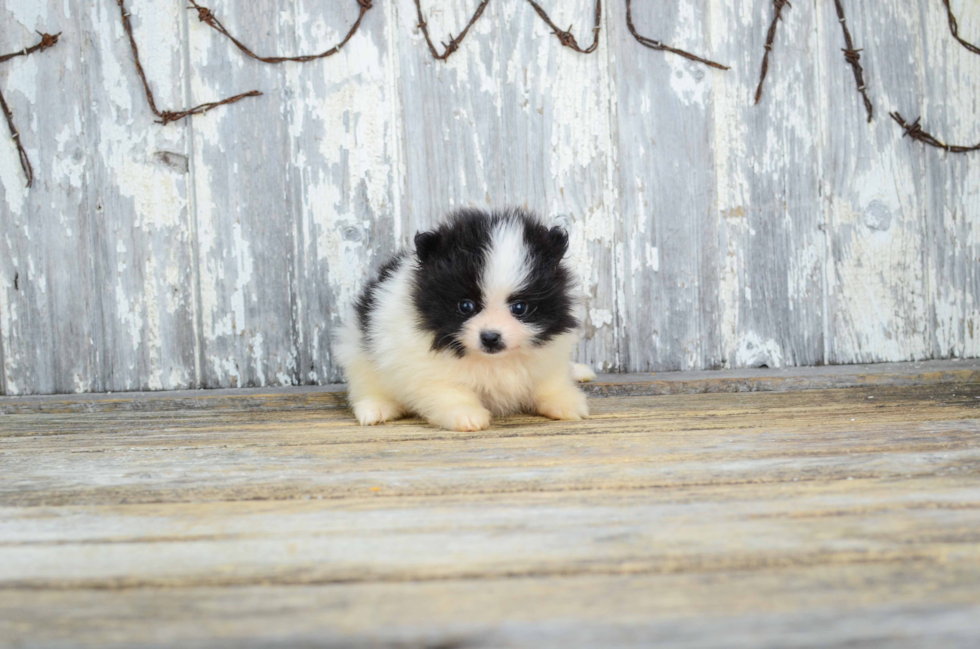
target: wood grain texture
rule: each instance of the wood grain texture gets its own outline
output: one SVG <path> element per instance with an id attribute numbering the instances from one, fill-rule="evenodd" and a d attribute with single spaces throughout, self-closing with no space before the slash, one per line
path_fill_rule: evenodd
<path id="1" fill-rule="evenodd" d="M 185 397 L 158 396 L 143 411 L 117 408 L 3 414 L 0 440 L 0 638 L 14 646 L 651 646 L 972 646 L 978 639 L 980 493 L 980 382 L 894 386 L 870 382 L 860 389 L 593 399 L 593 420 L 561 423 L 534 417 L 505 417 L 488 430 L 466 435 L 438 430 L 414 420 L 368 429 L 357 427 L 347 410 L 225 396 L 205 408 L 189 407 Z"/>
<path id="2" fill-rule="evenodd" d="M 36 186 L 26 191 L 13 144 L 0 138 L 0 394 L 328 384 L 341 380 L 329 340 L 361 284 L 382 259 L 455 206 L 527 205 L 571 231 L 571 259 L 586 298 L 580 359 L 604 371 L 652 371 L 977 357 L 980 353 L 980 173 L 975 155 L 951 155 L 911 142 L 884 114 L 897 109 L 949 142 L 980 141 L 972 115 L 980 81 L 980 59 L 951 38 L 942 2 L 844 3 L 878 117 L 868 126 L 842 53 L 841 31 L 831 2 L 788 7 L 779 25 L 763 102 L 751 105 L 772 3 L 710 0 L 634 4 L 634 19 L 641 32 L 733 66 L 727 73 L 642 47 L 627 31 L 623 1 L 604 2 L 599 47 L 589 56 L 566 49 L 524 0 L 493 1 L 448 62 L 433 61 L 420 32 L 413 0 L 376 3 L 351 41 L 336 56 L 306 64 L 266 65 L 246 57 L 177 0 L 128 0 L 144 67 L 161 106 L 179 108 L 257 88 L 266 94 L 165 127 L 152 123 L 113 1 L 99 0 L 79 7 L 56 0 L 9 0 L 0 11 L 0 42 L 4 51 L 34 41 L 34 30 L 64 33 L 55 49 L 0 65 L 0 79 L 37 172 Z M 232 32 L 262 55 L 319 52 L 338 41 L 359 13 L 357 1 L 276 0 L 258 3 L 206 2 Z M 479 2 L 421 2 L 434 41 L 459 33 Z M 542 6 L 583 43 L 589 41 L 594 0 L 555 0 Z M 964 39 L 980 42 L 980 8 L 967 0 L 951 0 Z"/>
<path id="3" fill-rule="evenodd" d="M 649 368 L 681 370 L 721 366 L 720 315 L 716 299 L 719 277 L 714 261 L 717 255 L 717 203 L 714 167 L 714 79 L 724 72 L 633 44 L 626 26 L 625 3 L 613 2 L 607 8 L 610 41 L 622 44 L 611 64 L 612 85 L 617 94 L 614 101 L 615 147 L 620 189 L 616 235 L 620 267 L 619 326 L 622 330 L 621 365 L 625 368 Z M 634 3 L 633 20 L 639 32 L 681 48 L 704 52 L 708 47 L 709 2 L 690 3 Z"/>
<path id="4" fill-rule="evenodd" d="M 921 7 L 891 7 L 869 12 L 865 3 L 847 7 L 849 24 L 859 38 L 871 96 L 880 117 L 863 133 L 848 126 L 859 121 L 861 107 L 847 87 L 849 73 L 835 43 L 823 42 L 821 61 L 824 84 L 835 88 L 822 93 L 827 124 L 824 149 L 832 162 L 824 177 L 829 256 L 828 293 L 829 362 L 863 362 L 969 353 L 976 346 L 973 306 L 977 302 L 975 279 L 977 252 L 975 232 L 980 214 L 976 202 L 968 198 L 978 187 L 974 164 L 901 138 L 901 130 L 882 116 L 893 109 L 919 115 L 949 139 L 975 140 L 979 135 L 973 122 L 961 120 L 974 106 L 980 59 L 951 40 L 942 3 L 926 3 Z M 953 3 L 955 10 L 976 25 L 977 7 L 973 2 Z M 822 30 L 839 30 L 835 12 L 822 8 Z M 869 304 L 879 305 L 875 310 L 857 308 Z M 880 52 L 888 50 L 897 54 L 886 58 Z"/>

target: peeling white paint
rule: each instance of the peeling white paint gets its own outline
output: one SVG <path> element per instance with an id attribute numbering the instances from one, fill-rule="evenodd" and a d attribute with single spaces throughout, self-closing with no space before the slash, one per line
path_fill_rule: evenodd
<path id="1" fill-rule="evenodd" d="M 6 0 L 4 8 L 9 13 L 11 18 L 24 28 L 24 36 L 28 37 L 35 36 L 34 32 L 49 29 L 48 21 L 49 15 L 47 3 L 39 0 Z M 11 49 L 4 47 L 5 53 Z"/>
<path id="2" fill-rule="evenodd" d="M 678 56 L 670 57 L 665 58 L 670 68 L 670 86 L 676 96 L 686 105 L 696 104 L 703 108 L 710 97 L 709 70 L 705 66 Z M 678 13 L 673 34 L 668 41 L 676 47 L 698 51 L 704 49 L 701 31 L 702 22 L 697 14 L 697 5 L 692 2 L 680 2 L 678 6 Z"/>
<path id="3" fill-rule="evenodd" d="M 764 340 L 754 333 L 748 332 L 741 337 L 734 355 L 735 365 L 739 367 L 757 367 L 766 366 L 772 368 L 778 368 L 783 366 L 783 355 L 780 347 L 776 341 L 771 339 Z"/>
<path id="4" fill-rule="evenodd" d="M 593 327 L 599 328 L 612 325 L 613 321 L 613 315 L 611 311 L 604 309 L 596 309 L 594 308 L 589 310 L 589 320 Z"/>
<path id="5" fill-rule="evenodd" d="M 579 347 L 583 360 L 605 368 L 660 369 L 620 363 L 621 344 L 642 339 L 655 349 L 645 357 L 691 367 L 720 362 L 737 366 L 795 364 L 821 346 L 830 362 L 980 355 L 980 168 L 969 159 L 932 151 L 904 139 L 884 113 L 915 110 L 943 138 L 971 143 L 980 136 L 971 115 L 980 87 L 980 60 L 951 41 L 942 5 L 924 0 L 891 10 L 849 6 L 849 22 L 864 58 L 878 118 L 868 127 L 841 56 L 839 26 L 830 3 L 788 9 L 779 29 L 763 103 L 751 106 L 771 5 L 745 0 L 634 6 L 646 25 L 669 25 L 663 40 L 733 66 L 726 73 L 641 47 L 626 33 L 621 7 L 604 7 L 599 51 L 583 56 L 565 49 L 525 2 L 493 2 L 449 62 L 431 61 L 410 0 L 375 5 L 356 36 L 335 57 L 303 65 L 263 66 L 247 59 L 177 2 L 131 3 L 142 62 L 162 108 L 182 107 L 258 88 L 267 94 L 165 127 L 152 123 L 114 3 L 95 3 L 79 23 L 70 1 L 9 0 L 0 11 L 0 36 L 6 42 L 33 42 L 34 30 L 67 32 L 53 52 L 9 63 L 0 73 L 39 181 L 28 193 L 10 138 L 0 145 L 0 332 L 7 391 L 82 390 L 114 380 L 110 388 L 176 388 L 200 377 L 207 385 L 283 384 L 337 379 L 329 354 L 329 330 L 392 241 L 405 243 L 449 206 L 518 203 L 561 217 L 570 234 L 569 261 L 582 286 L 591 338 Z M 341 38 L 358 9 L 289 0 L 277 7 L 272 35 L 256 28 L 259 8 L 247 3 L 218 8 L 225 23 L 264 53 L 318 52 Z M 22 333 L 48 318 L 77 317 L 81 303 L 104 314 L 57 343 L 66 376 L 54 378 L 51 349 L 35 357 Z M 448 3 L 422 2 L 434 42 L 460 32 L 479 0 Z M 593 0 L 561 0 L 546 8 L 559 25 L 573 24 L 580 43 L 589 42 Z M 93 286 L 66 301 L 56 262 L 60 255 Z M 980 5 L 953 0 L 963 34 L 979 33 Z M 253 184 L 269 188 L 283 208 L 258 216 L 248 194 Z M 81 98 L 55 116 L 21 108 L 49 103 L 54 91 Z M 159 161 L 160 151 L 190 156 L 187 173 Z M 89 353 L 112 359 L 112 378 L 100 377 Z M 690 148 L 662 135 L 664 127 L 691 133 Z M 622 78 L 625 61 L 644 61 L 641 77 Z M 652 310 L 664 315 L 652 329 L 633 322 Z M 897 74 L 910 80 L 906 88 L 883 83 Z M 675 127 L 666 106 L 685 110 Z M 64 88 L 49 88 L 42 79 L 66 79 Z M 269 128 L 280 138 L 252 141 Z M 20 291 L 9 284 L 13 272 L 20 272 Z"/>

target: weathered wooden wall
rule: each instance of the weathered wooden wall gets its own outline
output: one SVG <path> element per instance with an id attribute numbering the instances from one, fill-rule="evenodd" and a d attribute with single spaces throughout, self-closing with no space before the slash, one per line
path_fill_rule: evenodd
<path id="1" fill-rule="evenodd" d="M 979 141 L 980 59 L 951 39 L 942 0 L 844 1 L 877 114 L 870 126 L 841 53 L 843 39 L 832 0 L 794 3 L 779 28 L 763 101 L 751 105 L 773 5 L 767 0 L 635 1 L 634 19 L 641 32 L 732 65 L 726 73 L 639 46 L 626 29 L 624 1 L 605 2 L 598 51 L 586 56 L 562 47 L 525 0 L 493 0 L 458 51 L 445 63 L 433 60 L 418 29 L 413 0 L 377 0 L 357 33 L 339 55 L 312 63 L 271 66 L 246 58 L 177 0 L 128 0 L 147 75 L 162 106 L 177 108 L 257 88 L 265 95 L 167 126 L 156 125 L 139 84 L 115 0 L 6 0 L 0 11 L 0 53 L 36 42 L 34 30 L 64 33 L 56 48 L 0 65 L 0 81 L 36 170 L 35 186 L 27 191 L 14 147 L 0 124 L 0 391 L 6 394 L 316 383 L 338 380 L 329 337 L 361 282 L 380 259 L 453 206 L 524 204 L 554 217 L 571 232 L 572 259 L 588 295 L 588 322 L 579 358 L 608 371 L 862 362 L 980 355 L 980 154 L 952 155 L 906 140 L 886 113 L 894 109 L 954 143 Z M 207 0 L 226 26 L 261 54 L 318 52 L 340 39 L 359 12 L 356 0 Z M 478 0 L 422 1 L 434 41 L 460 32 Z M 573 24 L 581 42 L 589 41 L 593 0 L 543 0 L 558 25 Z M 965 38 L 980 42 L 980 6 L 971 0 L 951 0 Z"/>

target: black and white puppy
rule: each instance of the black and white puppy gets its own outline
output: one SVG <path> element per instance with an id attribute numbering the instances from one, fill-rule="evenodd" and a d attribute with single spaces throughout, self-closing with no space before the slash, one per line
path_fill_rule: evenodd
<path id="1" fill-rule="evenodd" d="M 578 333 L 573 276 L 563 261 L 568 245 L 567 233 L 559 227 L 548 229 L 531 213 L 518 209 L 488 213 L 477 209 L 459 210 L 435 230 L 415 235 L 415 252 L 396 255 L 365 288 L 355 306 L 356 317 L 347 322 L 338 339 L 337 353 L 348 379 L 350 404 L 361 425 L 371 425 L 414 413 L 443 428 L 470 431 L 488 428 L 492 416 L 528 411 L 556 419 L 576 420 L 588 417 L 588 401 L 574 382 L 594 379 L 589 367 L 569 364 Z"/>

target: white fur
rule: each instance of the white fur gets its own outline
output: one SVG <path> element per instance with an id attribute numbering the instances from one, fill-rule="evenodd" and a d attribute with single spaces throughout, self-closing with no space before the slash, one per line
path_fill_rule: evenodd
<path id="1" fill-rule="evenodd" d="M 471 321 L 498 327 L 508 349 L 492 355 L 478 352 L 478 341 L 466 339 L 467 353 L 461 359 L 449 351 L 433 352 L 432 334 L 419 329 L 412 301 L 412 275 L 416 261 L 407 257 L 391 277 L 376 288 L 368 341 L 364 341 L 353 317 L 348 320 L 337 341 L 337 356 L 346 373 L 351 405 L 361 425 L 371 425 L 414 413 L 443 428 L 467 431 L 489 428 L 491 416 L 532 411 L 556 419 L 582 419 L 589 415 L 585 396 L 573 382 L 570 361 L 577 333 L 563 334 L 540 346 L 531 346 L 529 330 L 506 311 L 506 296 L 523 281 L 521 272 L 526 272 L 522 237 L 515 243 L 511 229 L 505 228 L 494 234 L 484 285 L 493 301 Z M 479 324 L 471 328 L 478 333 Z"/>
<path id="2" fill-rule="evenodd" d="M 597 376 L 593 369 L 587 365 L 579 363 L 571 363 L 571 374 L 574 381 L 581 382 L 589 382 L 597 380 Z"/>
<path id="3" fill-rule="evenodd" d="M 482 294 L 504 299 L 524 286 L 530 272 L 528 251 L 525 243 L 523 226 L 519 221 L 511 220 L 498 223 L 491 235 L 490 246 L 481 283 Z"/>

